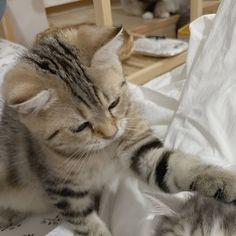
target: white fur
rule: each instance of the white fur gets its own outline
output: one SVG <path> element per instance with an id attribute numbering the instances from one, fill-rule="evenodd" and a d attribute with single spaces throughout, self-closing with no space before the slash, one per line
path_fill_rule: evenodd
<path id="1" fill-rule="evenodd" d="M 153 19 L 154 17 L 153 13 L 151 12 L 145 12 L 142 16 L 143 19 Z"/>

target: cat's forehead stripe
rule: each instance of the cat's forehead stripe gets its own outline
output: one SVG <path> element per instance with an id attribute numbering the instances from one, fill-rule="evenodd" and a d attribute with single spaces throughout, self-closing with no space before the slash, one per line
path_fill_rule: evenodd
<path id="1" fill-rule="evenodd" d="M 75 96 L 88 107 L 90 108 L 95 105 L 98 106 L 101 102 L 96 87 L 90 79 L 89 79 L 81 65 L 77 49 L 67 44 L 56 36 L 47 39 L 42 43 L 32 49 L 25 55 L 23 57 L 28 63 L 32 64 L 42 71 L 57 75 L 61 79 L 63 80 L 70 89 L 73 95 Z"/>

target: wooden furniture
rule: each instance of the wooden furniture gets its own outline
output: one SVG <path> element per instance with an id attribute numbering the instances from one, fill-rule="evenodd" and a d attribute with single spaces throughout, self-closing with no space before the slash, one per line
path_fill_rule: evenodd
<path id="1" fill-rule="evenodd" d="M 118 1 L 119 0 L 53 0 L 52 4 L 47 0 L 41 0 L 42 1 L 47 1 L 46 10 L 48 14 L 48 19 L 50 26 L 61 26 L 67 24 L 71 24 L 83 22 L 95 22 L 100 26 L 123 25 L 129 30 L 138 34 L 159 35 L 164 35 L 168 37 L 176 37 L 176 23 L 179 16 L 177 15 L 164 19 L 159 19 L 145 20 L 140 17 L 136 17 L 128 15 L 123 11 Z M 154 58 L 146 56 L 134 55 L 123 63 L 124 73 L 128 80 L 134 83 L 142 84 L 153 78 L 170 70 L 184 63 L 186 58 L 186 53 L 183 53 L 175 57 L 167 58 Z M 219 1 L 191 0 L 191 20 L 195 19 L 203 13 L 212 13 L 217 9 Z M 14 41 L 14 37 L 9 15 L 10 13 L 8 10 L 1 22 L 3 35 L 6 39 Z M 72 7 L 77 5 L 72 4 L 82 4 L 81 9 L 72 9 L 67 13 L 57 14 L 53 14 L 52 9 L 56 7 L 56 5 L 60 5 L 60 11 L 65 10 L 65 5 L 61 5 L 69 1 Z M 83 4 L 93 4 L 94 8 Z M 111 8 L 111 2 L 113 3 Z"/>
<path id="2" fill-rule="evenodd" d="M 185 52 L 181 54 L 174 57 L 168 58 L 153 58 L 146 56 L 134 55 L 123 63 L 124 73 L 128 81 L 138 84 L 143 84 L 156 77 L 173 69 L 181 64 L 185 63 L 187 53 Z M 195 0 L 191 0 L 191 21 L 194 20 L 203 14 L 211 13 L 215 12 L 218 7 L 220 1 L 211 1 Z"/>
<path id="3" fill-rule="evenodd" d="M 160 75 L 161 75 L 185 63 L 187 53 L 185 52 L 176 56 L 168 58 L 156 58 L 147 56 L 139 55 L 134 55 L 124 62 L 123 65 L 124 74 L 127 80 L 130 82 L 141 85 Z"/>
<path id="4" fill-rule="evenodd" d="M 0 27 L 0 36 L 10 41 L 14 41 L 15 37 L 14 36 L 12 25 L 11 23 L 10 12 L 8 8 L 6 8 L 5 12 L 2 19 L 1 18 Z"/>
<path id="5" fill-rule="evenodd" d="M 99 26 L 112 26 L 112 17 L 111 8 L 111 4 L 110 0 L 93 0 L 94 10 L 95 10 L 96 24 Z"/>
<path id="6" fill-rule="evenodd" d="M 202 15 L 203 11 L 203 0 L 191 0 L 190 15 L 190 17 L 191 21 L 195 20 L 197 18 Z"/>
<path id="7" fill-rule="evenodd" d="M 120 2 L 114 3 L 114 0 L 93 0 L 94 9 L 91 7 L 84 7 L 79 10 L 79 8 L 74 12 L 70 11 L 70 17 L 65 17 L 58 15 L 49 15 L 49 24 L 59 26 L 66 24 L 71 24 L 75 22 L 96 22 L 98 26 L 120 25 L 124 25 L 126 29 L 138 34 L 159 35 L 164 35 L 168 37 L 176 37 L 176 23 L 178 20 L 179 16 L 175 15 L 165 19 L 159 19 L 145 20 L 140 17 L 131 16 L 126 14 L 119 3 Z M 147 56 L 133 55 L 127 60 L 123 62 L 124 74 L 129 81 L 138 84 L 142 84 L 184 63 L 186 59 L 186 52 L 177 56 L 169 58 L 154 58 Z M 191 0 L 191 21 L 204 14 L 215 12 L 220 1 Z M 85 0 L 76 3 L 81 3 Z M 111 1 L 113 3 L 111 8 Z"/>
<path id="8" fill-rule="evenodd" d="M 158 19 L 146 20 L 141 17 L 137 17 L 126 14 L 123 10 L 119 2 L 115 1 L 116 2 L 112 1 L 112 7 L 109 8 L 105 7 L 101 7 L 100 3 L 104 4 L 104 0 L 93 0 L 94 4 L 94 9 L 91 4 L 86 6 L 82 4 L 85 1 L 80 1 L 73 4 L 69 4 L 74 8 L 69 8 L 67 12 L 60 14 L 54 11 L 55 7 L 45 9 L 48 13 L 48 19 L 50 26 L 61 26 L 70 24 L 86 22 L 95 23 L 99 25 L 111 25 L 112 20 L 112 24 L 117 26 L 124 25 L 126 29 L 131 30 L 134 32 L 142 34 L 149 34 L 164 35 L 168 37 L 176 37 L 176 24 L 178 20 L 179 16 L 175 15 L 170 17 L 166 19 Z M 103 15 L 103 18 L 97 16 L 99 15 Z M 105 2 L 110 2 L 110 0 L 105 0 Z M 108 6 L 107 4 L 104 5 Z"/>

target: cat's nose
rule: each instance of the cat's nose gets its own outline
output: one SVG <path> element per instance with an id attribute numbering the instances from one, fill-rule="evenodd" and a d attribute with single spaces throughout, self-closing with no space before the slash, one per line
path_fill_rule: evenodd
<path id="1" fill-rule="evenodd" d="M 97 132 L 103 137 L 101 138 L 108 139 L 113 139 L 116 135 L 118 131 L 117 127 L 115 125 L 107 123 L 103 123 L 105 124 L 99 126 L 98 128 L 97 126 Z"/>
<path id="2" fill-rule="evenodd" d="M 103 138 L 106 139 L 112 139 L 116 136 L 117 132 L 117 128 L 116 131 L 112 133 L 106 134 L 103 133 Z"/>
<path id="3" fill-rule="evenodd" d="M 116 136 L 117 132 L 117 128 L 113 127 L 115 128 L 110 128 L 100 129 L 99 132 L 101 134 L 102 138 L 107 139 L 112 139 Z"/>

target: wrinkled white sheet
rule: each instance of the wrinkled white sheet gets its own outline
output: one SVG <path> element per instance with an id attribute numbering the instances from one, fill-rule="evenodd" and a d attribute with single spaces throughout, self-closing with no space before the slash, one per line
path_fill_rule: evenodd
<path id="1" fill-rule="evenodd" d="M 196 154 L 205 159 L 212 161 L 220 160 L 226 163 L 235 163 L 236 151 L 236 49 L 236 1 L 232 0 L 224 0 L 215 18 L 212 16 L 201 18 L 191 25 L 191 30 L 194 36 L 190 42 L 190 49 L 187 64 L 187 75 L 188 79 L 177 111 L 166 138 L 166 145 L 174 148 L 178 148 L 184 151 Z"/>

